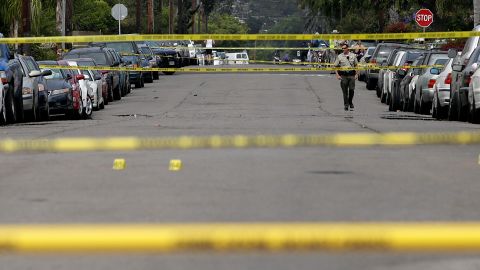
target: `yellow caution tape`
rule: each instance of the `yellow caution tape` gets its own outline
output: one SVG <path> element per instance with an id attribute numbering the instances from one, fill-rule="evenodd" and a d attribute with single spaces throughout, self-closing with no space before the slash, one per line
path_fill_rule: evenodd
<path id="1" fill-rule="evenodd" d="M 88 138 L 27 139 L 0 139 L 0 152 L 12 153 L 17 152 L 77 152 L 100 151 L 125 151 L 148 150 L 179 149 L 200 149 L 241 148 L 318 147 L 322 146 L 333 147 L 358 147 L 391 146 L 427 145 L 448 144 L 455 145 L 480 144 L 480 132 L 436 133 L 421 133 L 400 132 L 379 134 L 365 133 L 346 133 L 319 135 L 268 135 L 248 136 L 244 135 L 228 136 L 215 136 L 197 137 L 193 136 L 146 138 L 132 137 Z"/>
<path id="2" fill-rule="evenodd" d="M 20 226 L 10 225 L 0 226 L 0 252 L 6 253 L 103 252 L 168 252 L 191 251 L 298 251 L 438 251 L 480 251 L 480 223 L 359 223 L 355 224 L 341 223 L 259 223 L 257 224 L 207 224 L 127 225 L 26 225 Z"/>
<path id="3" fill-rule="evenodd" d="M 78 68 L 86 70 L 103 70 L 126 71 L 148 71 L 171 72 L 204 73 L 217 72 L 215 73 L 245 72 L 251 73 L 254 72 L 305 72 L 347 70 L 362 70 L 381 69 L 418 68 L 443 67 L 438 65 L 429 65 L 407 66 L 378 66 L 372 65 L 353 67 L 300 67 L 248 67 L 236 68 L 222 67 L 214 68 L 216 67 L 174 68 L 143 68 L 139 67 L 135 68 L 131 67 L 119 67 L 97 66 L 87 66 L 75 67 L 67 66 L 45 65 L 40 65 L 40 68 L 45 69 L 73 69 Z M 324 66 L 329 64 L 320 64 Z"/>
<path id="4" fill-rule="evenodd" d="M 424 33 L 420 32 L 408 33 L 387 33 L 355 34 L 320 34 L 316 35 L 312 34 L 190 34 L 180 35 L 182 34 L 166 35 L 157 34 L 149 35 L 103 35 L 81 36 L 73 36 L 35 37 L 13 38 L 2 38 L 2 43 L 14 44 L 17 43 L 60 43 L 64 42 L 71 43 L 104 42 L 139 41 L 179 40 L 208 40 L 206 39 L 220 40 L 302 40 L 300 41 L 319 39 L 327 40 L 331 39 L 336 40 L 402 40 L 422 38 L 430 39 L 465 38 L 476 36 L 480 36 L 480 32 L 474 31 L 456 31 L 452 32 L 428 32 Z"/>

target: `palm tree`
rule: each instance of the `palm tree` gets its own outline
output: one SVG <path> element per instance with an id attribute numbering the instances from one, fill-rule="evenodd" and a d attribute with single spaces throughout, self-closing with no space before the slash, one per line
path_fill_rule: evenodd
<path id="1" fill-rule="evenodd" d="M 474 26 L 476 26 L 480 24 L 480 0 L 474 0 L 473 2 L 474 18 Z"/>
<path id="2" fill-rule="evenodd" d="M 10 25 L 10 36 L 17 37 L 19 36 L 19 26 L 22 16 L 22 6 L 23 0 L 9 0 L 4 4 L 0 5 L 0 19 L 3 20 L 3 24 Z M 42 0 L 30 0 L 30 18 L 32 22 L 32 29 L 34 30 L 38 27 L 39 23 L 40 13 L 42 10 Z"/>

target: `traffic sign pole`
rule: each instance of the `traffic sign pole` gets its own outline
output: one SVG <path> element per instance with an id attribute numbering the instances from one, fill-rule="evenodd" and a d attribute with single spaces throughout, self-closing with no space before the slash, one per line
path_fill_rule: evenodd
<path id="1" fill-rule="evenodd" d="M 118 23 L 119 35 L 121 35 L 121 21 L 119 18 Z M 119 14 L 121 14 L 120 4 L 119 6 L 118 4 L 117 9 Z"/>

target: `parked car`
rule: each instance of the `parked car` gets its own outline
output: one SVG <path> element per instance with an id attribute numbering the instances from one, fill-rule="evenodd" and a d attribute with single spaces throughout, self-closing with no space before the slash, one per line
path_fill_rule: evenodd
<path id="1" fill-rule="evenodd" d="M 44 77 L 52 74 L 52 70 L 46 70 L 42 72 L 38 64 L 33 57 L 29 56 L 17 55 L 17 58 L 21 64 L 23 76 L 23 83 L 22 96 L 24 113 L 29 119 L 34 121 L 41 120 L 45 121 L 49 119 L 48 88 Z"/>
<path id="2" fill-rule="evenodd" d="M 386 103 L 387 99 L 386 87 L 384 82 L 386 78 L 385 79 L 385 75 L 388 71 L 389 70 L 385 67 L 393 66 L 395 64 L 395 60 L 398 54 L 405 51 L 404 48 L 396 48 L 392 50 L 388 53 L 387 59 L 378 64 L 382 67 L 378 72 L 378 75 L 376 91 L 377 97 L 380 97 L 382 103 Z"/>
<path id="3" fill-rule="evenodd" d="M 479 63 L 475 63 L 476 69 L 474 73 L 471 77 L 471 81 L 469 86 L 468 95 L 469 111 L 468 120 L 473 123 L 480 123 L 480 69 L 478 68 L 480 65 Z"/>
<path id="4" fill-rule="evenodd" d="M 147 45 L 143 44 L 137 44 L 139 48 L 141 54 L 142 66 L 144 68 L 154 68 L 158 67 L 157 62 L 155 56 L 151 50 Z M 152 71 L 144 71 L 143 74 L 145 82 L 149 83 L 153 83 L 154 77 L 154 72 Z M 157 74 L 157 79 L 158 77 L 158 72 Z"/>
<path id="5" fill-rule="evenodd" d="M 413 78 L 419 75 L 420 71 L 419 69 L 411 68 L 407 69 L 401 68 L 398 71 L 399 77 L 403 77 L 400 82 L 399 88 L 400 100 L 400 106 L 402 111 L 413 111 L 413 102 L 411 108 L 409 108 L 409 102 L 411 98 L 410 93 L 411 95 L 411 91 L 409 88 Z M 423 55 L 418 58 L 412 63 L 412 66 L 418 66 L 418 62 L 419 63 L 423 61 Z"/>
<path id="6" fill-rule="evenodd" d="M 151 41 L 146 41 L 146 43 L 152 50 L 156 55 L 160 56 L 160 60 L 159 67 L 162 68 L 175 68 L 180 67 L 180 59 L 178 53 L 172 48 L 166 48 L 161 46 L 163 45 L 159 42 Z M 165 71 L 161 73 L 163 73 L 166 75 L 172 75 L 176 72 L 172 71 Z"/>
<path id="7" fill-rule="evenodd" d="M 127 67 L 136 68 L 142 67 L 142 62 L 139 49 L 136 43 L 132 41 L 125 41 L 123 42 L 101 42 L 89 43 L 89 46 L 98 46 L 102 47 L 115 49 L 122 57 Z M 135 84 L 135 88 L 140 88 L 144 86 L 143 75 L 141 71 L 128 71 L 129 79 L 129 84 Z"/>
<path id="8" fill-rule="evenodd" d="M 80 94 L 81 110 L 80 114 L 81 114 L 83 119 L 88 119 L 92 117 L 93 107 L 93 103 L 92 98 L 93 100 L 94 90 L 91 83 L 90 85 L 87 80 L 90 79 L 85 76 L 90 76 L 89 70 L 82 69 L 78 64 L 75 59 L 69 59 L 65 61 L 67 61 L 68 65 L 72 67 L 78 74 L 77 78 L 79 82 L 80 90 Z"/>
<path id="9" fill-rule="evenodd" d="M 378 86 L 382 90 L 381 97 L 381 101 L 387 104 L 389 104 L 390 98 L 391 84 L 393 77 L 393 70 L 389 68 L 388 69 L 384 69 L 380 70 L 378 82 L 382 84 Z M 406 54 L 406 51 L 401 49 L 397 49 L 393 51 L 392 50 L 391 59 L 388 60 L 386 65 L 389 67 L 398 67 L 401 65 L 401 61 L 402 57 Z M 380 80 L 380 77 L 383 72 L 383 78 L 384 79 Z"/>
<path id="10" fill-rule="evenodd" d="M 435 83 L 436 79 L 438 75 L 438 68 L 434 69 L 435 73 L 432 72 L 432 66 L 427 68 L 422 68 L 419 76 L 416 83 L 415 87 L 415 91 L 414 112 L 422 114 L 429 114 L 432 107 L 433 93 L 433 87 Z M 447 63 L 449 59 L 448 55 L 446 51 L 431 50 L 426 52 L 423 61 L 420 65 L 425 65 L 430 66 L 434 65 L 438 66 L 439 65 L 443 66 Z"/>
<path id="11" fill-rule="evenodd" d="M 448 115 L 448 110 L 450 99 L 450 86 L 452 79 L 451 75 L 452 69 L 453 58 L 450 58 L 449 60 L 443 68 L 439 70 L 439 74 L 436 80 L 433 91 L 434 91 L 433 95 L 432 108 L 432 117 L 439 119 L 445 119 Z"/>
<path id="12" fill-rule="evenodd" d="M 371 58 L 376 47 L 368 47 L 364 55 L 360 60 L 359 62 L 359 66 L 367 66 L 368 62 L 369 64 L 370 58 Z M 359 71 L 359 75 L 358 80 L 361 81 L 366 81 L 366 71 L 365 69 Z"/>
<path id="13" fill-rule="evenodd" d="M 470 58 L 475 49 L 480 46 L 480 36 L 475 36 L 467 39 L 464 47 L 460 55 L 457 55 L 457 51 L 454 49 L 449 50 L 449 57 L 454 58 L 452 65 L 452 74 L 451 93 L 448 117 L 449 120 L 466 120 L 468 109 L 468 88 L 469 78 L 465 77 L 464 69 L 466 68 Z M 471 31 L 480 31 L 480 24 Z"/>
<path id="14" fill-rule="evenodd" d="M 386 61 L 391 52 L 392 51 L 397 48 L 404 47 L 408 47 L 408 45 L 399 43 L 381 43 L 377 45 L 377 46 L 371 58 L 370 59 L 369 63 L 374 65 L 381 64 Z M 366 88 L 369 90 L 374 90 L 376 89 L 379 73 L 379 69 L 370 69 L 366 71 Z"/>
<path id="15" fill-rule="evenodd" d="M 424 52 L 419 50 L 410 50 L 402 54 L 399 60 L 398 64 L 399 68 L 395 70 L 391 70 L 388 75 L 391 78 L 389 79 L 390 83 L 387 90 L 388 93 L 387 98 L 387 102 L 389 105 L 389 110 L 394 111 L 399 110 L 403 108 L 402 99 L 402 95 L 400 87 L 401 83 L 405 76 L 407 71 L 406 67 L 412 65 L 414 61 L 422 56 Z M 404 71 L 402 73 L 403 75 L 400 74 L 400 71 Z"/>
<path id="16" fill-rule="evenodd" d="M 226 64 L 232 65 L 233 64 L 249 64 L 249 57 L 247 53 L 248 52 L 235 52 L 231 53 L 225 53 L 225 58 Z"/>
<path id="17" fill-rule="evenodd" d="M 15 57 L 6 44 L 0 44 L 0 78 L 4 87 L 2 98 L 2 102 L 4 109 L 2 112 L 2 117 L 9 123 L 22 122 L 24 119 L 23 98 L 22 94 L 23 84 L 23 80 L 22 69 L 19 61 Z M 0 40 L 4 35 L 0 33 Z"/>
<path id="18" fill-rule="evenodd" d="M 72 59 L 89 58 L 93 59 L 98 66 L 115 67 L 120 66 L 120 62 L 116 61 L 112 54 L 106 48 L 100 47 L 90 47 L 88 48 L 82 48 L 74 49 L 70 51 L 63 56 L 63 59 Z M 107 80 L 108 81 L 112 90 L 113 95 L 111 96 L 114 98 L 109 101 L 117 100 L 121 100 L 120 76 L 119 71 L 111 70 L 106 70 L 102 71 L 102 74 L 106 74 Z"/>
<path id="19" fill-rule="evenodd" d="M 118 70 L 120 80 L 119 85 L 120 83 L 121 95 L 122 97 L 127 95 L 127 94 L 131 92 L 131 85 L 129 79 L 129 72 L 120 70 L 119 72 Z M 122 57 L 115 49 L 109 48 L 104 48 L 111 53 L 115 60 L 115 61 L 120 63 L 119 67 L 122 68 L 127 66 Z M 106 77 L 103 75 L 102 73 L 102 77 Z"/>
<path id="20" fill-rule="evenodd" d="M 3 80 L 4 79 L 0 78 L 0 126 L 3 125 L 5 125 L 7 121 L 6 111 L 5 102 L 5 95 L 6 91 L 3 84 Z"/>
<path id="21" fill-rule="evenodd" d="M 45 76 L 46 83 L 48 88 L 48 98 L 50 114 L 62 114 L 70 118 L 78 118 L 81 116 L 80 105 L 80 87 L 77 78 L 78 73 L 76 73 L 72 70 L 66 69 L 50 69 L 52 73 L 51 75 Z M 38 61 L 39 65 L 65 65 L 55 61 Z M 42 69 L 42 71 L 49 70 L 47 69 Z"/>
<path id="22" fill-rule="evenodd" d="M 106 76 L 108 74 L 104 71 L 92 70 L 86 70 L 86 72 L 82 72 L 85 78 L 84 78 L 89 87 L 92 89 L 93 104 L 93 108 L 98 110 L 103 108 L 105 104 L 104 100 L 108 98 L 108 82 L 104 88 L 104 82 L 106 82 L 110 79 Z M 87 58 L 81 58 L 79 59 L 71 59 L 76 61 L 77 66 L 82 66 L 86 67 L 93 66 L 97 66 L 97 63 L 93 59 Z"/>

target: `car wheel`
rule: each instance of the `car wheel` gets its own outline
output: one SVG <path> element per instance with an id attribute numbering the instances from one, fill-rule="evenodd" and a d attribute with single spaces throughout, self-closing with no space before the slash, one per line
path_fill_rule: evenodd
<path id="1" fill-rule="evenodd" d="M 140 81 L 141 81 L 141 88 L 145 87 L 145 82 L 143 76 Z"/>
<path id="2" fill-rule="evenodd" d="M 425 102 L 423 98 L 423 94 L 420 98 L 420 114 L 425 115 L 429 114 L 430 112 L 431 106 L 427 106 L 430 104 L 426 102 Z"/>
<path id="3" fill-rule="evenodd" d="M 416 97 L 414 97 L 414 102 L 413 109 L 414 113 L 419 114 L 420 112 L 420 105 L 418 101 L 417 102 Z"/>
<path id="4" fill-rule="evenodd" d="M 72 117 L 73 115 L 72 119 L 81 119 L 83 115 L 83 101 L 80 97 L 79 99 L 79 108 L 73 112 Z"/>
<path id="5" fill-rule="evenodd" d="M 42 121 L 49 121 L 50 117 L 49 110 L 49 106 L 48 101 L 45 106 L 46 106 L 45 109 L 41 110 L 39 115 L 36 116 L 39 116 L 41 122 Z"/>
<path id="6" fill-rule="evenodd" d="M 458 92 L 458 96 L 456 101 L 457 107 L 457 114 L 458 112 L 457 120 L 460 121 L 466 121 L 467 119 L 467 113 L 465 111 L 465 106 L 462 106 L 461 101 L 461 99 Z M 468 106 L 467 109 L 468 111 Z"/>
<path id="7" fill-rule="evenodd" d="M 121 98 L 121 92 L 120 85 L 117 85 L 117 87 L 113 89 L 113 99 L 116 100 L 120 100 Z"/>
<path id="8" fill-rule="evenodd" d="M 17 122 L 16 113 L 16 106 L 13 93 L 13 87 L 10 85 L 9 89 L 6 94 L 5 99 L 5 109 L 7 117 L 7 123 L 15 123 Z"/>
<path id="9" fill-rule="evenodd" d="M 22 90 L 18 91 L 15 91 L 15 93 L 13 95 L 15 105 L 15 109 L 16 121 L 19 122 L 23 122 L 24 120 L 24 116 L 23 99 Z"/>
<path id="10" fill-rule="evenodd" d="M 176 72 L 165 72 L 167 71 L 163 72 L 165 75 L 172 75 Z"/>
<path id="11" fill-rule="evenodd" d="M 373 81 L 374 80 L 368 79 L 366 79 L 366 88 L 369 90 L 375 90 L 376 86 Z"/>
<path id="12" fill-rule="evenodd" d="M 457 100 L 456 94 L 452 94 L 451 97 L 448 110 L 448 119 L 449 121 L 453 121 L 457 120 L 458 115 L 456 106 Z"/>
<path id="13" fill-rule="evenodd" d="M 137 88 L 137 89 L 142 87 L 141 84 L 141 78 L 138 78 L 136 82 L 135 83 L 135 88 Z"/>
<path id="14" fill-rule="evenodd" d="M 154 72 L 153 73 L 153 79 L 155 80 L 159 80 L 159 73 L 160 72 L 156 71 Z"/>
<path id="15" fill-rule="evenodd" d="M 149 72 L 148 76 L 146 76 L 145 81 L 147 83 L 153 83 L 153 72 Z"/>
<path id="16" fill-rule="evenodd" d="M 473 95 L 473 100 L 471 105 L 470 106 L 469 119 L 471 123 L 475 123 L 476 124 L 480 123 L 480 111 L 476 109 L 475 102 L 475 98 Z"/>
<path id="17" fill-rule="evenodd" d="M 113 102 L 114 101 L 113 92 L 113 85 L 109 83 L 107 85 L 108 90 L 107 93 L 107 97 L 109 98 L 107 98 L 109 102 Z"/>
<path id="18" fill-rule="evenodd" d="M 387 98 L 385 92 L 384 94 L 383 90 L 381 90 L 381 92 L 380 96 L 381 94 L 380 99 L 382 104 L 383 103 L 385 104 L 387 102 Z"/>
<path id="19" fill-rule="evenodd" d="M 82 118 L 85 119 L 90 119 L 92 115 L 93 107 L 93 105 L 92 100 L 90 96 L 87 96 L 85 107 L 83 111 L 83 115 Z"/>

